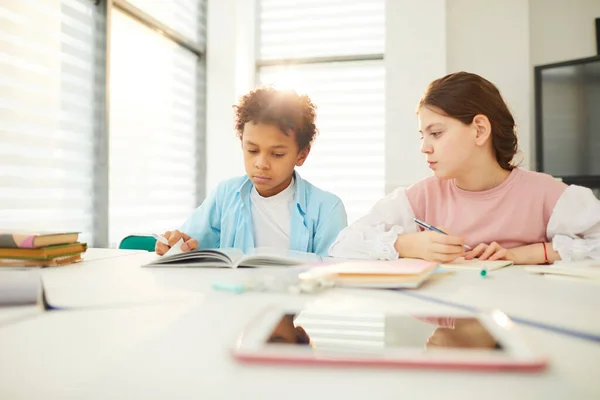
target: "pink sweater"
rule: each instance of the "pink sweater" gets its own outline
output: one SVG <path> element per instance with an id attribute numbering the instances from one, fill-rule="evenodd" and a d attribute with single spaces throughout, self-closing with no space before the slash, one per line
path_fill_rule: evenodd
<path id="1" fill-rule="evenodd" d="M 502 247 L 509 248 L 547 241 L 546 228 L 554 207 L 567 186 L 549 175 L 515 168 L 502 184 L 490 190 L 479 192 L 473 192 L 462 190 L 455 185 L 454 180 L 441 180 L 435 177 L 425 179 L 409 187 L 406 192 L 415 217 L 434 226 L 446 228 L 449 234 L 464 237 L 467 244 L 473 247 L 481 243 L 498 242 Z"/>

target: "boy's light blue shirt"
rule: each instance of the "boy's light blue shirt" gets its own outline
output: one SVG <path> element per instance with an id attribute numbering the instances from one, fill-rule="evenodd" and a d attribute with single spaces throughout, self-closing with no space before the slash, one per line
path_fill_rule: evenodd
<path id="1" fill-rule="evenodd" d="M 204 201 L 182 225 L 181 231 L 198 240 L 200 248 L 219 248 L 230 247 L 237 248 L 245 252 L 254 247 L 254 234 L 251 210 L 250 194 L 253 187 L 252 181 L 245 175 L 222 182 Z M 291 215 L 290 238 L 290 250 L 315 253 L 323 257 L 327 256 L 328 249 L 342 229 L 347 226 L 347 215 L 342 201 L 335 195 L 318 188 L 303 179 L 295 171 L 295 195 Z"/>

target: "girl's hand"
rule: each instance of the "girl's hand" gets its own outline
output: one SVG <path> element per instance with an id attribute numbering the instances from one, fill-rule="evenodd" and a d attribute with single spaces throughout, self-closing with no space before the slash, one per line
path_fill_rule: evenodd
<path id="1" fill-rule="evenodd" d="M 510 250 L 506 249 L 501 246 L 496 242 L 493 242 L 490 244 L 481 243 L 472 250 L 465 254 L 465 259 L 470 260 L 476 258 L 480 260 L 488 260 L 492 261 L 499 260 L 510 260 L 514 261 L 514 258 Z"/>
<path id="2" fill-rule="evenodd" d="M 460 237 L 449 235 L 445 235 L 432 231 L 423 231 L 416 233 L 399 235 L 395 243 L 395 247 L 401 257 L 415 258 L 419 258 L 431 261 L 443 263 L 451 262 L 458 258 L 465 256 L 464 239 Z"/>

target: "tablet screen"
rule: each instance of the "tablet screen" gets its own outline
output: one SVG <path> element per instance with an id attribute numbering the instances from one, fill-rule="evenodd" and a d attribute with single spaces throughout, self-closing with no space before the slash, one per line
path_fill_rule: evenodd
<path id="1" fill-rule="evenodd" d="M 371 318 L 362 319 L 356 316 L 352 317 L 322 314 L 309 316 L 301 314 L 285 314 L 280 318 L 266 340 L 267 344 L 281 344 L 301 346 L 309 346 L 320 349 L 347 351 L 358 351 L 379 350 L 383 348 L 419 348 L 430 350 L 445 348 L 469 348 L 502 351 L 502 346 L 477 317 L 443 317 L 400 315 L 383 315 Z"/>

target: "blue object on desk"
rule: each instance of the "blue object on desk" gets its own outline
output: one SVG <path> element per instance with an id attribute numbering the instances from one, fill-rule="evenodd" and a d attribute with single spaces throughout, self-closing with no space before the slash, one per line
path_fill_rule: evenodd
<path id="1" fill-rule="evenodd" d="M 246 290 L 246 286 L 241 284 L 228 283 L 220 282 L 213 282 L 212 285 L 213 290 L 230 292 L 239 294 L 245 292 Z"/>
<path id="2" fill-rule="evenodd" d="M 524 318 L 508 315 L 509 318 L 513 321 L 520 324 L 560 334 L 590 341 L 600 343 L 600 335 L 576 330 Z M 442 299 L 441 299 L 407 290 L 403 289 L 397 289 L 406 295 L 440 304 L 458 308 L 467 311 L 476 313 L 483 311 L 475 307 Z"/>

